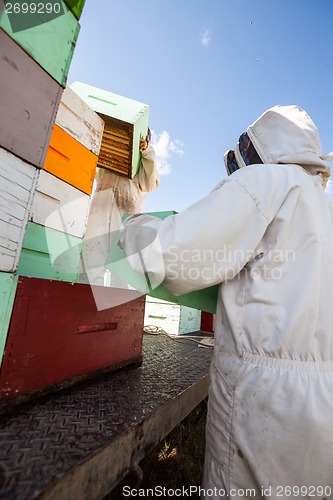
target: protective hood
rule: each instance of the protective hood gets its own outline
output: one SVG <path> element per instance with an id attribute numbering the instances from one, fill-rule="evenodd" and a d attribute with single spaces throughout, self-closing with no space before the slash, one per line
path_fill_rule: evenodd
<path id="1" fill-rule="evenodd" d="M 278 105 L 269 109 L 260 116 L 253 124 L 248 127 L 246 132 L 256 151 L 264 164 L 296 164 L 301 166 L 311 174 L 314 175 L 321 174 L 325 185 L 330 175 L 330 166 L 326 160 L 333 159 L 332 153 L 325 156 L 322 153 L 321 143 L 319 133 L 313 121 L 304 110 L 297 106 L 293 105 L 284 106 Z M 235 148 L 234 154 L 239 167 L 245 166 L 244 155 L 240 154 L 240 142 Z M 226 152 L 225 160 L 226 162 L 229 152 Z"/>

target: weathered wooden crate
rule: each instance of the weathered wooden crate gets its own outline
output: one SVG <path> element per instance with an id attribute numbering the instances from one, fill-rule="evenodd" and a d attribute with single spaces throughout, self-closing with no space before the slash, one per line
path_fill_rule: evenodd
<path id="1" fill-rule="evenodd" d="M 98 157 L 90 151 L 61 128 L 57 125 L 54 125 L 47 154 L 43 168 L 57 177 L 87 194 L 91 195 Z"/>
<path id="2" fill-rule="evenodd" d="M 45 19 L 50 18 L 47 22 L 37 25 L 32 25 L 27 29 L 22 29 L 14 32 L 6 8 L 3 11 L 0 20 L 0 27 L 51 76 L 61 85 L 65 87 L 69 69 L 80 28 L 78 21 L 69 9 L 63 0 L 59 0 L 58 4 L 63 10 L 63 14 L 53 19 L 51 12 L 48 16 L 44 11 L 43 18 Z M 14 11 L 14 2 L 10 2 L 11 6 Z"/>
<path id="3" fill-rule="evenodd" d="M 82 239 L 70 235 L 32 222 L 28 222 L 23 242 L 21 254 L 17 270 L 17 275 L 64 281 L 73 283 L 78 281 L 80 269 L 80 261 L 82 250 Z"/>
<path id="4" fill-rule="evenodd" d="M 0 271 L 13 272 L 16 270 L 20 256 L 24 236 L 28 219 L 29 212 L 32 203 L 34 190 L 36 185 L 39 170 L 35 167 L 18 158 L 4 149 L 0 148 Z"/>
<path id="5" fill-rule="evenodd" d="M 66 87 L 63 92 L 55 123 L 71 136 L 93 153 L 98 156 L 99 154 L 104 126 L 104 122 L 102 118 L 82 99 L 69 87 Z"/>
<path id="6" fill-rule="evenodd" d="M 187 334 L 200 331 L 201 327 L 201 310 L 196 309 L 148 296 L 146 297 L 145 318 L 145 326 L 155 326 L 162 329 L 169 334 L 178 335 Z"/>
<path id="7" fill-rule="evenodd" d="M 79 238 L 83 238 L 85 232 L 89 208 L 90 197 L 81 191 L 51 174 L 42 170 L 39 176 L 34 196 L 29 220 L 36 223 Z"/>
<path id="8" fill-rule="evenodd" d="M 149 109 L 149 105 L 79 82 L 75 82 L 69 86 L 93 109 L 102 117 L 105 122 L 98 164 L 101 167 L 112 170 L 122 175 L 133 178 L 137 172 L 139 167 L 141 158 L 139 150 L 139 146 L 140 138 L 145 137 L 148 129 Z"/>
<path id="9" fill-rule="evenodd" d="M 117 305 L 101 311 L 97 310 L 90 285 L 74 284 L 38 279 L 20 277 L 18 284 L 0 375 L 0 407 L 3 402 L 35 396 L 71 385 L 80 380 L 130 364 L 140 364 L 142 359 L 142 344 L 144 309 L 144 298 L 134 291 L 109 288 L 103 289 L 111 304 L 113 300 Z M 119 294 L 124 301 L 119 305 Z"/>
<path id="10" fill-rule="evenodd" d="M 46 155 L 50 137 L 63 90 L 61 86 L 52 78 L 20 47 L 0 28 L 0 108 L 1 112 L 0 129 L 0 146 L 38 167 L 42 167 Z"/>
<path id="11" fill-rule="evenodd" d="M 6 273 L 0 272 L 0 368 L 2 363 L 3 352 L 7 336 L 8 329 L 11 317 L 12 311 L 16 290 L 17 285 L 18 277 L 11 273 Z"/>

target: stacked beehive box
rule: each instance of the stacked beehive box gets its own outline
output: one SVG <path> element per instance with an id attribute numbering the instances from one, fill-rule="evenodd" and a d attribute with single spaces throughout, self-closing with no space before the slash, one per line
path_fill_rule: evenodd
<path id="1" fill-rule="evenodd" d="M 43 23 L 21 31 L 13 29 L 13 23 L 6 9 L 0 10 L 0 106 L 2 118 L 0 124 L 0 352 L 0 410 L 32 396 L 70 384 L 83 377 L 132 362 L 141 362 L 144 304 L 142 299 L 135 300 L 138 294 L 121 298 L 124 304 L 130 302 L 130 306 L 120 306 L 119 293 L 116 303 L 111 289 L 106 301 L 109 309 L 98 312 L 90 286 L 77 284 L 82 243 L 104 125 L 104 121 L 77 95 L 66 84 L 68 71 L 79 30 L 79 18 L 85 1 L 60 1 L 63 15 L 48 20 L 47 31 Z"/>
<path id="2" fill-rule="evenodd" d="M 160 328 L 168 334 L 177 335 L 181 335 L 188 334 L 200 331 L 201 327 L 201 311 L 197 309 L 151 297 L 147 296 L 146 300 L 145 317 L 145 326 Z"/>
<path id="3" fill-rule="evenodd" d="M 102 117 L 105 123 L 98 162 L 98 166 L 112 170 L 122 175 L 133 178 L 137 172 L 140 164 L 139 142 L 141 137 L 146 137 L 148 128 L 149 112 L 149 107 L 148 105 L 120 95 L 79 82 L 71 83 L 71 88 L 94 110 Z"/>
<path id="4" fill-rule="evenodd" d="M 151 297 L 174 304 L 177 304 L 186 308 L 196 309 L 200 311 L 204 311 L 210 314 L 215 314 L 218 294 L 218 284 L 204 289 L 191 292 L 177 296 L 172 293 L 159 281 L 152 275 L 147 276 L 143 268 L 141 273 L 134 271 L 131 267 L 124 251 L 118 245 L 118 237 L 115 237 L 112 244 L 105 266 L 112 272 L 121 277 L 134 288 Z M 150 212 L 147 214 L 164 219 L 177 213 L 174 211 L 165 211 L 161 212 Z M 144 263 L 144 256 L 138 251 L 140 257 L 140 261 Z M 127 215 L 123 217 L 126 219 Z"/>
<path id="5" fill-rule="evenodd" d="M 0 360 L 3 352 L 18 280 L 17 270 L 29 214 L 40 169 L 43 165 L 47 151 L 50 137 L 79 30 L 78 20 L 65 3 L 60 2 L 64 13 L 60 18 L 46 20 L 43 24 L 24 26 L 30 22 L 23 12 L 21 16 L 16 7 L 16 14 L 8 12 L 1 1 L 0 15 L 0 108 L 1 112 L 0 131 L 0 188 L 1 194 L 0 211 L 0 281 L 1 291 L 0 314 Z M 82 1 L 76 13 L 78 17 L 83 6 Z M 45 22 L 50 24 L 45 36 Z M 17 26 L 17 21 L 21 21 L 21 26 Z"/>
<path id="6" fill-rule="evenodd" d="M 104 125 L 103 120 L 78 96 L 68 86 L 63 93 L 42 171 L 39 175 L 24 239 L 18 270 L 18 275 L 66 281 L 74 283 L 78 281 L 82 243 L 85 231 L 89 205 Z"/>

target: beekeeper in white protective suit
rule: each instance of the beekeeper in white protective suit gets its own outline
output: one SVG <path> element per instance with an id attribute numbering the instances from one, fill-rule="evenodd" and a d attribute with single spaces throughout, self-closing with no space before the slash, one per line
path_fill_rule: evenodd
<path id="1" fill-rule="evenodd" d="M 107 284 L 106 279 L 107 271 L 104 265 L 109 253 L 113 238 L 121 223 L 121 218 L 126 212 L 131 214 L 142 211 L 147 193 L 155 190 L 159 184 L 159 174 L 156 166 L 154 149 L 150 143 L 151 137 L 149 128 L 146 138 L 140 140 L 141 161 L 137 174 L 131 179 L 104 168 L 98 168 L 96 179 L 97 183 L 91 203 L 83 245 L 82 261 L 83 265 L 83 272 L 80 281 L 103 286 Z M 118 287 L 128 287 L 119 276 L 111 276 L 111 285 Z"/>
<path id="2" fill-rule="evenodd" d="M 275 106 L 264 113 L 242 136 L 234 151 L 224 155 L 228 172 L 236 171 L 220 183 L 213 192 L 185 210 L 162 221 L 146 216 L 133 216 L 125 223 L 120 243 L 128 255 L 133 255 L 138 247 L 145 247 L 138 226 L 147 225 L 157 230 L 157 237 L 146 252 L 146 270 L 161 275 L 160 252 L 163 258 L 165 276 L 163 284 L 175 294 L 182 294 L 221 283 L 216 314 L 214 355 L 212 362 L 206 436 L 206 450 L 202 496 L 209 498 L 322 498 L 333 498 L 333 205 L 323 190 L 331 173 L 327 159 L 333 159 L 332 153 L 322 157 L 319 134 L 313 122 L 305 111 L 296 106 Z M 140 260 L 131 259 L 132 265 L 139 269 Z"/>

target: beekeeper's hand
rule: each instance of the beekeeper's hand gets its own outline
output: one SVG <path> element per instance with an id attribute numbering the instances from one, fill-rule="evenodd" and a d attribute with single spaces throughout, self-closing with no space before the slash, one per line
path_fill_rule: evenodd
<path id="1" fill-rule="evenodd" d="M 141 153 L 145 152 L 147 149 L 149 144 L 148 137 L 147 135 L 146 138 L 141 138 L 140 141 L 139 149 Z"/>

